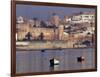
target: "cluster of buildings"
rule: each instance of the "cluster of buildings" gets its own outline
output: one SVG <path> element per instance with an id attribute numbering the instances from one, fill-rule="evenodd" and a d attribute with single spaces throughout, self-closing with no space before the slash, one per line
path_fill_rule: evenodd
<path id="1" fill-rule="evenodd" d="M 74 38 L 74 42 L 76 38 L 76 41 L 82 40 L 82 38 L 88 39 L 90 40 L 94 35 L 95 37 L 95 12 L 80 12 L 80 13 L 69 15 L 71 16 L 64 16 L 63 20 L 62 18 L 61 20 L 60 16 L 54 13 L 51 17 L 44 21 L 37 18 L 29 19 L 25 19 L 24 17 L 20 16 L 16 19 L 16 40 L 22 41 L 25 40 L 66 40 L 64 41 L 73 40 Z"/>
<path id="2" fill-rule="evenodd" d="M 79 12 L 81 13 L 72 14 L 74 15 L 67 17 L 66 15 L 66 20 L 67 22 L 78 23 L 89 23 L 93 22 L 94 24 L 95 20 L 95 13 L 93 12 Z"/>

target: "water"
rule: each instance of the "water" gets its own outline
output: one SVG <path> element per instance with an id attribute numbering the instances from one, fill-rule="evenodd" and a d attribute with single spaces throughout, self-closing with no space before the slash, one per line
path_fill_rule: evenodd
<path id="1" fill-rule="evenodd" d="M 94 55 L 95 53 L 93 48 L 77 48 L 75 49 L 70 49 L 54 50 L 46 50 L 45 52 L 37 51 L 16 51 L 16 72 L 18 73 L 22 73 L 37 72 L 46 72 L 55 71 L 70 70 L 86 69 L 90 69 L 95 67 L 95 57 Z M 50 67 L 50 63 L 49 60 L 53 58 L 57 59 L 61 62 L 60 63 L 59 65 L 55 65 L 54 67 Z M 79 56 L 83 56 L 85 57 L 85 61 L 81 63 L 77 61 L 77 57 L 81 57 Z"/>

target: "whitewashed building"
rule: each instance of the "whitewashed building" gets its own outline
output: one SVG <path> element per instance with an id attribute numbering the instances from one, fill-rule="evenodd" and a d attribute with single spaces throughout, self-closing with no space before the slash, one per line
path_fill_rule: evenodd
<path id="1" fill-rule="evenodd" d="M 24 18 L 21 16 L 19 16 L 16 21 L 18 24 L 24 23 Z"/>
<path id="2" fill-rule="evenodd" d="M 72 16 L 71 21 L 73 23 L 94 23 L 95 21 L 95 13 L 93 12 L 82 12 L 84 13 L 79 13 Z"/>
<path id="3" fill-rule="evenodd" d="M 82 12 L 74 14 L 71 16 L 65 16 L 64 20 L 67 24 L 68 22 L 75 23 L 95 23 L 95 12 Z"/>

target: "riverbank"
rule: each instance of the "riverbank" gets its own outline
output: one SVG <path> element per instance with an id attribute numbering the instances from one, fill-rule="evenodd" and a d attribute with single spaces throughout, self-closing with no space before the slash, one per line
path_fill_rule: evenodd
<path id="1" fill-rule="evenodd" d="M 74 42 L 70 41 L 33 41 L 29 42 L 19 42 L 15 43 L 18 44 L 16 46 L 16 50 L 25 50 L 29 51 L 34 50 L 50 50 L 48 49 L 53 50 L 51 49 L 55 50 L 58 49 L 58 50 L 62 49 L 71 48 L 87 48 L 87 46 L 85 45 L 76 45 L 75 47 L 74 43 L 76 42 L 72 41 Z"/>

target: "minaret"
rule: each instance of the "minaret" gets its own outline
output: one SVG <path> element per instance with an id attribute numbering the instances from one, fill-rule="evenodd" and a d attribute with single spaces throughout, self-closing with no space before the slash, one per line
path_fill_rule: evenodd
<path id="1" fill-rule="evenodd" d="M 55 13 L 53 13 L 51 18 L 51 22 L 54 26 L 58 27 L 60 22 L 60 17 Z"/>
<path id="2" fill-rule="evenodd" d="M 58 32 L 59 36 L 59 40 L 63 40 L 63 38 L 64 26 L 63 25 L 59 25 Z"/>

